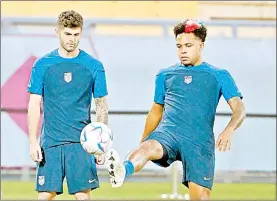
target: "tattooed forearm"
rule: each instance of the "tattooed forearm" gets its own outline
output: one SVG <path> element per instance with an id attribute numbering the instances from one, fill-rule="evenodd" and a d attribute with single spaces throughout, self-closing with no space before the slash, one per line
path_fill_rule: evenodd
<path id="1" fill-rule="evenodd" d="M 228 103 L 230 106 L 233 112 L 232 117 L 228 125 L 227 124 L 227 128 L 233 128 L 231 129 L 235 130 L 241 125 L 244 120 L 246 116 L 246 114 L 243 102 L 242 101 L 239 97 L 234 97 L 228 101 Z"/>
<path id="2" fill-rule="evenodd" d="M 97 122 L 101 122 L 106 124 L 107 126 L 108 124 L 108 107 L 106 99 L 106 97 L 103 97 L 99 98 L 95 98 L 96 112 L 96 118 Z"/>

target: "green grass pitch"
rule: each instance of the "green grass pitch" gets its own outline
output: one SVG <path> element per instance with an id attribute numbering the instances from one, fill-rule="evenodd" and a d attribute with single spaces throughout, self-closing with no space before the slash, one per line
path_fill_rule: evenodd
<path id="1" fill-rule="evenodd" d="M 172 188 L 171 183 L 158 183 L 126 182 L 123 187 L 119 188 L 112 188 L 109 183 L 101 183 L 100 188 L 92 192 L 93 199 L 111 199 L 119 200 L 122 199 L 152 199 L 161 200 L 160 195 L 166 193 L 166 194 L 171 193 Z M 276 200 L 276 184 L 215 184 L 213 190 L 212 195 L 212 199 L 217 200 Z M 28 200 L 37 198 L 37 194 L 34 190 L 34 182 L 19 182 L 1 181 L 2 194 L 2 199 L 24 199 Z M 64 186 L 64 193 L 56 197 L 56 199 L 61 200 L 74 200 L 73 196 L 68 195 L 67 192 L 66 183 Z M 179 193 L 184 194 L 188 192 L 186 188 L 180 184 L 179 189 Z"/>

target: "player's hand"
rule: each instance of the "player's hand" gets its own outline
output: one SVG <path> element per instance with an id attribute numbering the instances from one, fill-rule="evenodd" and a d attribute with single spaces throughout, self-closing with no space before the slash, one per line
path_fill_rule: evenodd
<path id="1" fill-rule="evenodd" d="M 41 162 L 43 158 L 42 155 L 42 153 L 41 148 L 38 142 L 33 142 L 35 143 L 31 143 L 30 146 L 30 155 L 31 159 L 35 162 Z"/>
<path id="2" fill-rule="evenodd" d="M 105 162 L 106 155 L 104 154 L 100 155 L 95 156 L 95 158 L 96 164 L 101 165 L 103 165 Z"/>
<path id="3" fill-rule="evenodd" d="M 230 150 L 231 146 L 231 140 L 233 132 L 233 130 L 231 129 L 225 129 L 219 136 L 216 143 L 216 148 L 218 148 L 220 152 L 221 151 L 225 152 L 226 150 Z"/>

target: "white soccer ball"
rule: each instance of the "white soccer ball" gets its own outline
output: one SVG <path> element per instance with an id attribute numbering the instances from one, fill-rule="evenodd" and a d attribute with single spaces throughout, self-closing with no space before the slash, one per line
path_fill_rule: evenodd
<path id="1" fill-rule="evenodd" d="M 111 130 L 106 124 L 98 122 L 91 122 L 91 123 L 85 126 L 81 133 L 80 140 L 81 144 L 85 151 L 89 153 L 90 154 L 97 155 L 101 155 L 105 153 L 112 147 L 113 141 L 113 136 Z"/>

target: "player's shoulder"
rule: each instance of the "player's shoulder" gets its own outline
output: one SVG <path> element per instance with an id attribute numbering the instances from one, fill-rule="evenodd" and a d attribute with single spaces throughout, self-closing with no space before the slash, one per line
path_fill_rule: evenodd
<path id="1" fill-rule="evenodd" d="M 85 51 L 84 50 L 80 50 L 82 55 L 82 59 L 84 63 L 85 63 L 87 67 L 93 70 L 104 70 L 104 68 L 103 64 L 100 60 L 96 59 L 96 58 Z"/>
<path id="2" fill-rule="evenodd" d="M 168 67 L 160 69 L 157 74 L 157 76 L 160 75 L 169 73 L 174 71 L 181 65 L 178 63 L 173 65 L 172 65 Z"/>
<path id="3" fill-rule="evenodd" d="M 55 58 L 57 55 L 57 49 L 50 51 L 45 54 L 42 56 L 38 58 L 34 61 L 34 65 L 33 66 L 37 68 L 40 68 L 45 67 L 47 62 L 51 59 Z"/>
<path id="4" fill-rule="evenodd" d="M 225 69 L 211 64 L 206 62 L 202 62 L 204 63 L 203 66 L 203 70 L 204 70 L 211 73 L 215 75 L 219 75 L 223 73 L 229 73 L 228 70 Z"/>

